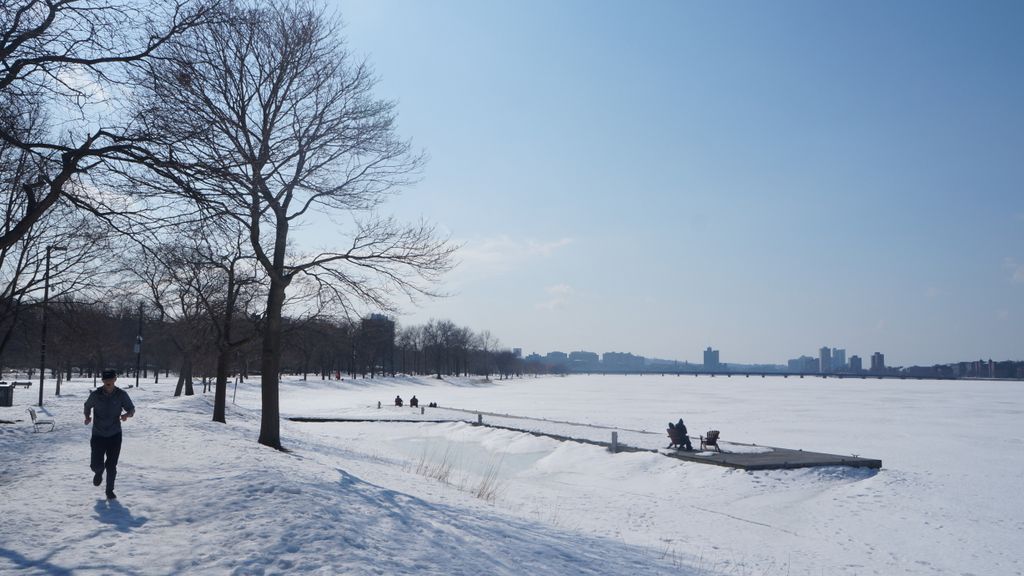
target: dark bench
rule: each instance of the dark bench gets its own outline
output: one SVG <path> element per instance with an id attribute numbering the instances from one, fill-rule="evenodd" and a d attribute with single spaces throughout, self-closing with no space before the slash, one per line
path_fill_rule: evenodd
<path id="1" fill-rule="evenodd" d="M 682 439 L 681 434 L 677 431 L 675 427 L 667 428 L 667 433 L 670 439 L 670 444 L 667 448 L 674 448 L 672 447 L 680 448 L 682 444 Z"/>
<path id="2" fill-rule="evenodd" d="M 28 388 L 32 386 L 32 382 L 30 381 L 16 381 L 11 383 L 12 386 L 19 386 L 23 387 Z"/>
<path id="3" fill-rule="evenodd" d="M 671 426 L 666 430 L 671 442 L 668 448 L 683 449 L 687 451 L 692 451 L 692 446 L 687 435 L 680 431 L 681 429 L 675 426 Z"/>
<path id="4" fill-rule="evenodd" d="M 709 430 L 705 437 L 704 435 L 700 436 L 700 448 L 702 452 L 709 447 L 714 447 L 715 451 L 721 452 L 718 442 L 720 433 L 718 430 Z"/>

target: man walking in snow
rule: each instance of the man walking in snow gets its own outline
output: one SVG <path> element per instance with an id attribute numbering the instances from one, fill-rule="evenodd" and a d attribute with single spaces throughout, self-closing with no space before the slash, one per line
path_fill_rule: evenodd
<path id="1" fill-rule="evenodd" d="M 117 499 L 113 490 L 116 476 L 116 469 L 122 442 L 121 423 L 134 416 L 135 407 L 126 391 L 114 386 L 117 379 L 116 371 L 106 369 L 102 374 L 102 386 L 91 392 L 84 405 L 85 425 L 93 423 L 91 442 L 91 459 L 90 466 L 94 474 L 93 481 L 94 487 L 102 484 L 104 468 L 107 474 L 106 483 L 106 495 L 108 499 Z"/>

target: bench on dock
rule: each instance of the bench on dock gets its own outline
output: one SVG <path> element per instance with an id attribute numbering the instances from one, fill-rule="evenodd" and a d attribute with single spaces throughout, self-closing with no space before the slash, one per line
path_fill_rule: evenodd
<path id="1" fill-rule="evenodd" d="M 29 413 L 34 427 L 34 432 L 39 432 L 40 427 L 48 425 L 51 427 L 48 431 L 53 431 L 55 425 L 55 421 L 52 416 L 44 412 L 45 416 L 38 415 L 35 409 L 31 407 L 26 409 Z"/>
<path id="2" fill-rule="evenodd" d="M 670 444 L 667 448 L 674 448 L 672 447 L 681 448 L 683 441 L 682 436 L 674 426 L 667 429 L 667 433 L 670 439 Z"/>
<path id="3" fill-rule="evenodd" d="M 718 442 L 720 431 L 716 430 L 709 430 L 705 437 L 704 435 L 700 436 L 700 448 L 702 452 L 709 447 L 714 447 L 717 452 L 722 452 L 718 444 Z"/>

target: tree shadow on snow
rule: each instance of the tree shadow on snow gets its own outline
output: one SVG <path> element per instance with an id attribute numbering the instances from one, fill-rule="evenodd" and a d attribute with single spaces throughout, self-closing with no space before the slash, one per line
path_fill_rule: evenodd
<path id="1" fill-rule="evenodd" d="M 71 569 L 62 567 L 51 563 L 47 559 L 39 560 L 32 560 L 15 551 L 0 547 L 0 558 L 4 558 L 8 560 L 20 569 L 32 569 L 48 575 L 58 576 L 71 575 L 75 572 Z"/>
<path id="2" fill-rule="evenodd" d="M 2 560 L 6 559 L 18 569 L 28 574 L 44 574 L 48 576 L 70 576 L 81 572 L 109 574 L 114 573 L 124 576 L 141 576 L 144 572 L 119 567 L 115 571 L 102 557 L 102 553 L 94 558 L 95 562 L 67 568 L 54 563 L 50 560 L 59 550 L 51 550 L 42 558 L 34 560 L 16 551 L 0 547 L 0 572 L 3 572 L 4 565 Z M 97 533 L 88 538 L 97 537 Z"/>
<path id="3" fill-rule="evenodd" d="M 382 560 L 385 573 L 408 573 L 412 571 L 456 573 L 559 575 L 631 574 L 635 575 L 666 574 L 669 566 L 649 550 L 619 541 L 551 527 L 523 519 L 494 515 L 478 510 L 470 513 L 459 507 L 436 503 L 370 483 L 338 469 L 343 498 L 352 504 L 351 510 L 375 510 L 373 515 L 347 514 L 345 518 L 349 534 L 346 542 L 359 548 L 375 548 L 369 541 L 380 539 L 387 543 L 399 538 L 403 550 L 429 550 L 433 556 L 404 564 L 399 555 Z M 675 566 L 672 572 L 681 575 L 692 574 L 686 566 Z"/>

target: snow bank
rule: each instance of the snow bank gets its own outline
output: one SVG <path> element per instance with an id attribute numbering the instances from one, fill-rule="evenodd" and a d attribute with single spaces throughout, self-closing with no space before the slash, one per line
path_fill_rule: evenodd
<path id="1" fill-rule="evenodd" d="M 0 483 L 3 487 L 4 537 L 0 544 L 0 572 L 19 574 L 193 573 L 200 574 L 711 574 L 766 575 L 829 574 L 1024 574 L 1024 559 L 1015 545 L 1024 533 L 1024 500 L 1015 486 L 1024 472 L 1023 391 L 1019 383 L 698 379 L 691 377 L 602 377 L 594 376 L 490 382 L 403 378 L 349 381 L 286 381 L 281 390 L 284 416 L 397 416 L 410 422 L 281 423 L 288 454 L 257 446 L 259 389 L 253 382 L 240 385 L 226 425 L 210 422 L 211 397 L 169 398 L 169 385 L 130 391 L 140 411 L 126 425 L 116 502 L 107 502 L 89 480 L 87 427 L 81 425 L 81 406 L 89 385 L 65 382 L 63 397 L 46 399 L 59 424 L 53 433 L 33 434 L 25 409 L 36 395 L 17 389 L 13 408 L 0 408 L 0 436 Z M 475 413 L 520 427 L 588 433 L 603 441 L 616 429 L 621 439 L 665 447 L 664 423 L 684 416 L 691 432 L 720 428 L 731 449 L 763 450 L 766 445 L 882 458 L 882 471 L 840 468 L 746 472 L 679 461 L 653 453 L 610 453 L 600 447 L 450 421 L 430 424 L 426 419 L 475 421 Z M 434 400 L 446 408 L 424 412 L 386 406 L 397 393 L 408 399 L 414 392 L 424 405 Z"/>

